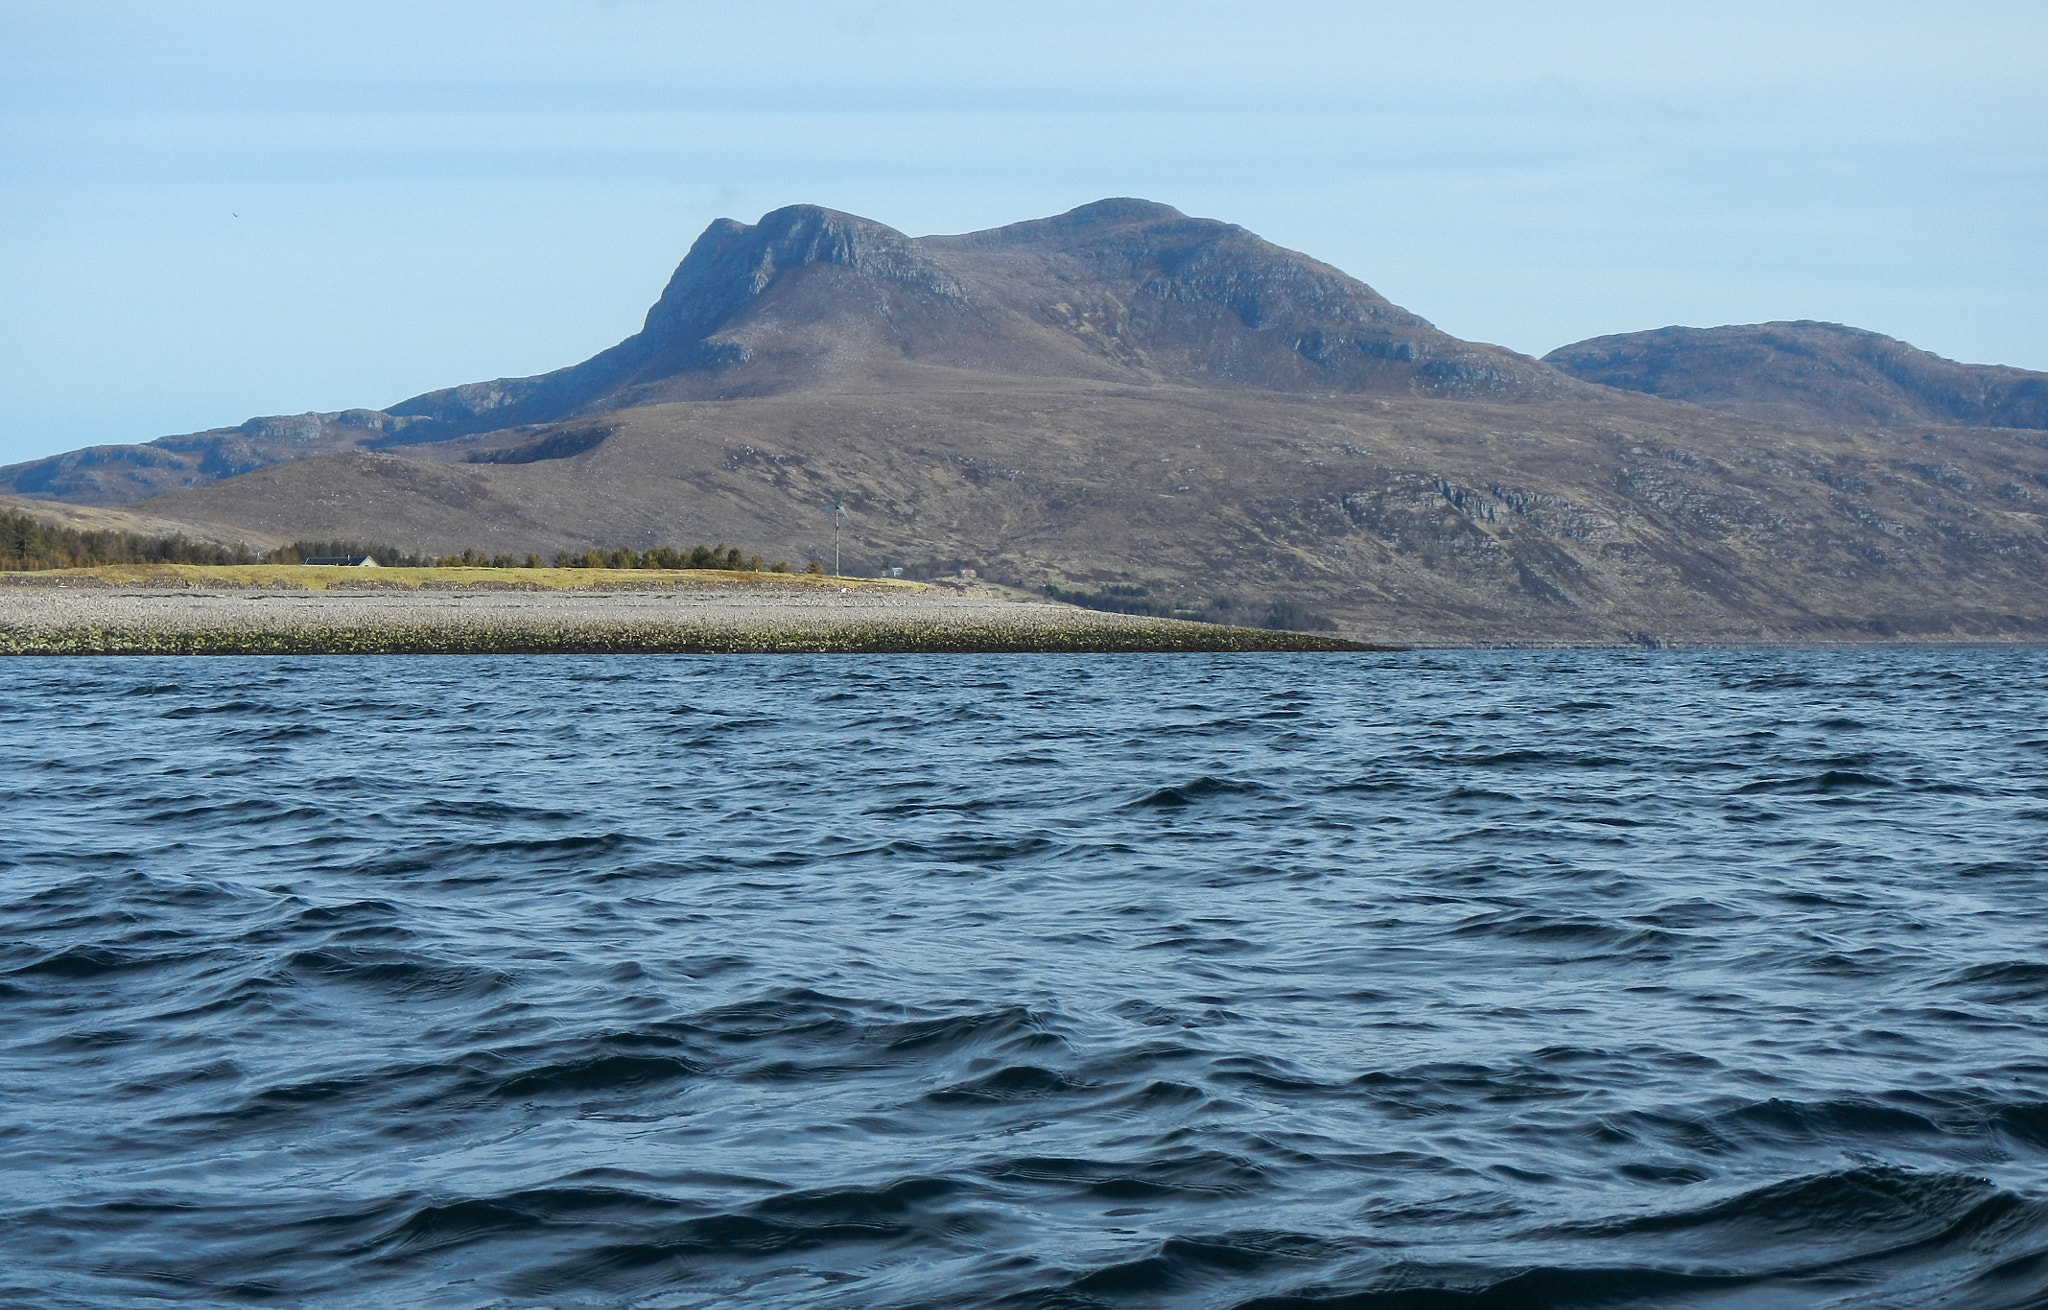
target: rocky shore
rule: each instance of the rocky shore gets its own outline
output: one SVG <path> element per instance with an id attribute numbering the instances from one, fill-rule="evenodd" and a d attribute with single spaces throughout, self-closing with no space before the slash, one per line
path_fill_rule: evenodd
<path id="1" fill-rule="evenodd" d="M 138 587 L 95 576 L 10 578 L 0 588 L 0 655 L 160 654 L 816 653 L 1346 651 L 1374 648 L 1328 637 L 1119 615 L 938 589 L 846 583 L 846 590 L 807 581 L 697 583 L 628 580 L 634 589 L 444 585 L 400 586 L 392 569 L 370 589 L 326 574 L 324 590 L 287 589 L 277 584 L 226 586 L 166 577 Z"/>

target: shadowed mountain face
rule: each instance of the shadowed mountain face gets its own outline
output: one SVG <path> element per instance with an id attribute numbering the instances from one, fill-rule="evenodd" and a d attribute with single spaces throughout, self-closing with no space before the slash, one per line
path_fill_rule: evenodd
<path id="1" fill-rule="evenodd" d="M 2006 367 L 1961 364 L 1876 333 L 1830 323 L 1799 321 L 1710 328 L 1673 327 L 1597 338 L 1562 347 L 1545 356 L 1543 361 L 1586 381 L 1778 422 L 1854 426 L 1956 425 L 2032 429 L 2048 428 L 2048 374 Z"/>
<path id="2" fill-rule="evenodd" d="M 540 376 L 467 384 L 414 397 L 386 408 L 272 418 L 135 446 L 102 446 L 0 470 L 0 491 L 92 504 L 116 504 L 318 454 L 414 445 L 669 401 L 755 397 L 798 391 L 863 392 L 960 385 L 953 373 L 1279 391 L 1505 400 L 1550 399 L 1585 389 L 1527 356 L 1450 337 L 1341 272 L 1224 223 L 1186 217 L 1170 207 L 1138 200 L 1108 200 L 1052 218 L 964 236 L 914 239 L 876 222 L 809 205 L 779 209 L 752 226 L 719 219 L 695 242 L 637 334 L 583 363 Z"/>

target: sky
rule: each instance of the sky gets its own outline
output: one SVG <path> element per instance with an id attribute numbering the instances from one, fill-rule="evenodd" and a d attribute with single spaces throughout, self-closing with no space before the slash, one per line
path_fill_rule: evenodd
<path id="1" fill-rule="evenodd" d="M 436 387 L 560 368 L 631 334 L 694 237 L 711 221 L 815 202 L 920 234 L 975 230 L 1131 194 L 1234 223 L 1339 267 L 1449 332 L 1535 354 L 1590 336 L 1664 326 L 1816 318 L 1875 329 L 1952 358 L 2048 370 L 2048 3 L 1631 2 L 1040 0 L 1023 6 L 878 0 L 493 0 L 489 2 L 0 0 L 0 463 L 236 423 L 257 415 L 382 406 Z"/>

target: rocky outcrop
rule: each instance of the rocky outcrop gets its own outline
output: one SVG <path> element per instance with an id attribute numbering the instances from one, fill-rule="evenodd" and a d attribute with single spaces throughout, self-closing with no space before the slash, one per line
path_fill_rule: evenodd
<path id="1" fill-rule="evenodd" d="M 1586 381 L 1777 422 L 1863 426 L 1957 425 L 2027 429 L 2048 428 L 2048 373 L 1955 362 L 1877 333 L 1832 323 L 1799 321 L 1710 328 L 1676 327 L 1596 338 L 1562 347 L 1543 357 L 1545 362 Z"/>
<path id="2" fill-rule="evenodd" d="M 732 374 L 755 362 L 758 347 L 747 332 L 749 314 L 794 279 L 817 269 L 840 270 L 878 295 L 852 300 L 934 299 L 956 305 L 965 303 L 964 292 L 944 270 L 917 255 L 909 238 L 882 224 L 815 206 L 802 205 L 776 210 L 751 227 L 726 218 L 715 221 L 696 241 L 649 312 L 640 332 L 581 364 L 536 377 L 476 383 L 415 396 L 390 407 L 388 413 L 421 421 L 407 440 L 435 440 L 528 424 L 552 422 L 600 408 L 622 408 L 659 399 L 692 398 L 792 389 L 800 380 L 764 385 Z M 815 364 L 826 364 L 830 342 L 816 352 Z"/>

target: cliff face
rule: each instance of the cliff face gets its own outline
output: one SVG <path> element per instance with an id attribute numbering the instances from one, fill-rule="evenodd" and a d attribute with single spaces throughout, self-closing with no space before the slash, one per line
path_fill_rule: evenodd
<path id="1" fill-rule="evenodd" d="M 1589 382 L 1773 421 L 1808 424 L 1864 426 L 1956 425 L 2026 429 L 2048 428 L 2048 374 L 2006 367 L 1960 364 L 1877 333 L 1830 323 L 1799 321 L 1701 329 L 1678 327 L 1601 337 L 1564 346 L 1544 356 L 1544 362 Z"/>
<path id="2" fill-rule="evenodd" d="M 900 352 L 909 345 L 903 325 L 938 308 L 942 317 L 972 314 L 964 291 L 943 269 L 918 255 L 909 239 L 882 224 L 814 206 L 793 206 L 768 214 L 756 226 L 718 219 L 698 238 L 649 312 L 640 332 L 583 363 L 538 377 L 494 380 L 427 393 L 390 406 L 388 413 L 421 421 L 405 438 L 410 443 L 532 423 L 553 422 L 586 411 L 687 396 L 763 394 L 811 385 L 842 371 L 847 355 L 873 349 L 877 331 Z"/>

